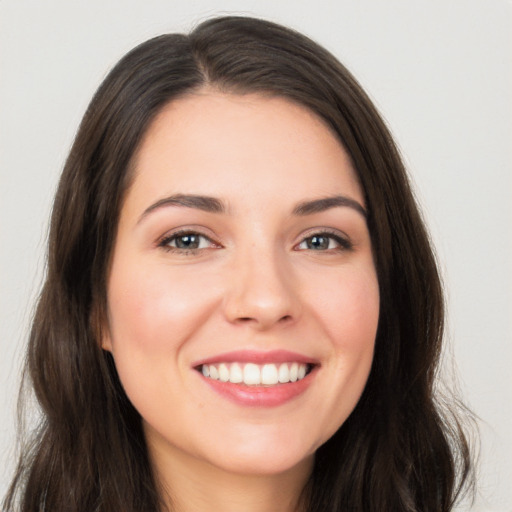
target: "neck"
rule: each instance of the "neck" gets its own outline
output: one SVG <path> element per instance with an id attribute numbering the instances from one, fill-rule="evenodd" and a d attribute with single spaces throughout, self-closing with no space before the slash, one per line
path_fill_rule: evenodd
<path id="1" fill-rule="evenodd" d="M 250 474 L 239 474 L 225 470 L 202 460 L 192 459 L 188 456 L 174 451 L 171 457 L 153 459 L 157 481 L 165 498 L 164 502 L 169 512 L 241 512 L 298 512 L 302 511 L 300 499 L 301 494 L 311 473 L 313 464 L 313 455 L 289 470 L 275 474 L 254 475 Z"/>

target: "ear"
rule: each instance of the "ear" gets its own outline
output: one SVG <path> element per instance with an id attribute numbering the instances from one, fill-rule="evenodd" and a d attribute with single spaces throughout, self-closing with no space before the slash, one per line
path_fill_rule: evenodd
<path id="1" fill-rule="evenodd" d="M 102 301 L 96 300 L 91 310 L 89 321 L 92 332 L 97 344 L 104 350 L 112 353 L 112 344 L 110 330 L 106 311 L 106 307 L 102 307 L 101 302 Z"/>
<path id="2" fill-rule="evenodd" d="M 107 329 L 103 329 L 103 334 L 100 341 L 101 347 L 104 351 L 112 352 L 112 346 L 111 339 L 108 327 Z"/>

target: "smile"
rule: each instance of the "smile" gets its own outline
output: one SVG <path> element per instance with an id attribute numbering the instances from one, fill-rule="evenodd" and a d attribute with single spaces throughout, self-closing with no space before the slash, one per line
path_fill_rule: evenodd
<path id="1" fill-rule="evenodd" d="M 240 350 L 215 355 L 205 359 L 195 361 L 192 366 L 196 373 L 207 386 L 218 395 L 240 406 L 263 407 L 273 407 L 283 405 L 305 394 L 315 379 L 321 367 L 320 361 L 307 355 L 285 350 L 260 351 L 246 350 Z"/>
<path id="2" fill-rule="evenodd" d="M 292 362 L 257 364 L 253 363 L 228 362 L 217 364 L 202 364 L 199 368 L 204 377 L 214 380 L 236 384 L 243 384 L 247 386 L 273 386 L 282 384 L 293 383 L 302 380 L 311 370 L 311 365 L 306 363 Z"/>

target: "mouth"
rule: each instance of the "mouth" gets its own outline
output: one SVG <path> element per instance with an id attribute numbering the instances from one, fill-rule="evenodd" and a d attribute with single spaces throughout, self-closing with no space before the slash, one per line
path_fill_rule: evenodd
<path id="1" fill-rule="evenodd" d="M 239 405 L 248 406 L 278 406 L 298 397 L 304 393 L 311 385 L 320 366 L 319 362 L 303 355 L 287 351 L 276 350 L 269 352 L 240 351 L 222 354 L 195 363 L 193 367 L 206 384 L 214 391 Z"/>
<path id="2" fill-rule="evenodd" d="M 313 365 L 309 363 L 295 362 L 269 363 L 263 364 L 236 362 L 223 362 L 216 364 L 203 364 L 196 367 L 196 370 L 201 372 L 205 378 L 223 382 L 229 382 L 233 384 L 242 384 L 246 386 L 274 386 L 297 382 L 303 379 L 312 371 Z"/>

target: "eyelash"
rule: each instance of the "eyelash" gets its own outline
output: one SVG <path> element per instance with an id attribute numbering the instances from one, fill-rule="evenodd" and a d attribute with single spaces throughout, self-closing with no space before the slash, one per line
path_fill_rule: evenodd
<path id="1" fill-rule="evenodd" d="M 217 244 L 209 237 L 197 231 L 189 230 L 182 230 L 163 237 L 158 243 L 157 246 L 168 252 L 178 253 L 184 255 L 198 254 L 201 251 L 213 247 L 222 247 Z M 337 247 L 324 249 L 314 249 L 308 248 L 295 250 L 308 250 L 316 252 L 326 252 L 330 253 L 348 251 L 353 249 L 353 245 L 349 238 L 340 236 L 340 233 L 323 230 L 324 231 L 315 232 L 304 238 L 300 242 L 293 247 L 296 248 L 314 238 L 325 238 L 329 239 L 328 246 L 332 239 L 337 245 Z M 201 239 L 199 242 L 199 247 L 195 247 L 190 249 L 184 248 L 174 247 L 170 245 L 173 241 L 187 236 L 200 238 L 207 241 L 210 247 L 200 247 Z"/>
<path id="2" fill-rule="evenodd" d="M 184 230 L 175 232 L 170 235 L 164 237 L 158 242 L 158 246 L 165 250 L 169 252 L 173 252 L 185 255 L 192 254 L 196 254 L 200 251 L 210 247 L 199 247 L 190 249 L 184 248 L 175 247 L 168 245 L 172 242 L 178 239 L 183 238 L 187 236 L 193 237 L 197 237 L 200 239 L 207 240 L 209 245 L 220 247 L 220 246 L 211 240 L 211 238 L 199 232 L 191 230 Z M 201 241 L 198 243 L 201 244 Z"/>
<path id="3" fill-rule="evenodd" d="M 341 235 L 337 232 L 327 230 L 323 230 L 318 232 L 314 232 L 302 239 L 300 243 L 295 246 L 297 247 L 305 243 L 309 240 L 316 238 L 326 238 L 332 240 L 334 240 L 338 247 L 332 248 L 328 248 L 324 250 L 317 250 L 320 252 L 329 252 L 327 253 L 348 251 L 353 249 L 353 245 L 349 238 Z M 317 251 L 314 249 L 306 249 L 304 250 Z"/>

